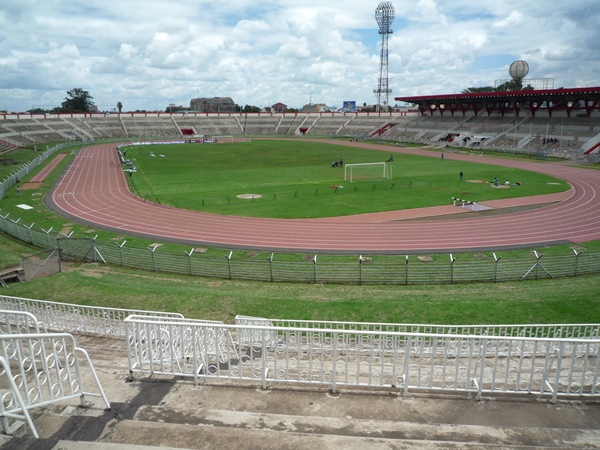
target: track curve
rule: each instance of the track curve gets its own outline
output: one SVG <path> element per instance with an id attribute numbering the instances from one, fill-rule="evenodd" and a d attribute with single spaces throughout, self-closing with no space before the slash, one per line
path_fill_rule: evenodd
<path id="1" fill-rule="evenodd" d="M 544 173 L 564 180 L 572 186 L 571 190 L 559 194 L 485 202 L 481 203 L 496 209 L 518 205 L 545 204 L 541 208 L 494 217 L 479 217 L 459 207 L 448 206 L 319 219 L 269 219 L 228 216 L 171 208 L 146 202 L 129 191 L 114 144 L 90 146 L 81 150 L 46 200 L 48 206 L 59 213 L 96 227 L 122 233 L 193 245 L 272 251 L 287 251 L 348 254 L 364 253 L 385 254 L 424 253 L 511 249 L 563 243 L 577 243 L 600 239 L 600 171 L 575 167 L 562 163 L 532 162 L 479 157 L 476 162 L 517 168 Z M 384 147 L 388 151 L 432 156 L 431 152 L 416 149 Z M 421 216 L 463 214 L 461 219 L 418 220 Z M 323 141 L 334 144 L 381 149 L 381 146 L 335 141 Z M 449 159 L 473 161 L 468 155 L 446 154 Z"/>

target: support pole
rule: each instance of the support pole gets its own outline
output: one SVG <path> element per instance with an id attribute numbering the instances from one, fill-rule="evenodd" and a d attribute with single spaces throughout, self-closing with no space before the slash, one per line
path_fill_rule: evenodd
<path id="1" fill-rule="evenodd" d="M 497 282 L 497 278 L 498 264 L 501 258 L 502 257 L 497 257 L 497 256 L 494 252 L 493 255 L 495 262 L 494 276 L 493 281 L 496 282 Z"/>
<path id="2" fill-rule="evenodd" d="M 534 265 L 527 272 L 521 279 L 525 279 L 535 268 L 535 278 L 538 279 L 539 272 L 539 268 L 540 268 L 551 278 L 553 278 L 549 272 L 544 268 L 540 261 L 543 256 L 543 254 L 539 254 L 534 249 L 533 253 L 536 259 L 536 261 Z"/>
<path id="3" fill-rule="evenodd" d="M 123 244 L 114 243 L 119 247 L 120 251 L 120 256 L 121 266 L 123 267 L 124 264 L 123 259 L 123 246 L 125 245 L 126 241 L 125 239 L 122 243 Z"/>
<path id="4" fill-rule="evenodd" d="M 230 254 L 225 256 L 226 260 L 227 258 L 228 266 L 228 279 L 230 280 L 232 279 L 231 270 L 231 263 L 232 251 L 230 251 Z"/>
<path id="5" fill-rule="evenodd" d="M 47 231 L 42 228 L 42 230 L 47 236 L 47 248 L 50 248 L 50 239 L 49 235 L 53 228 L 54 227 L 50 227 L 49 231 L 48 229 Z"/>
<path id="6" fill-rule="evenodd" d="M 359 285 L 362 285 L 362 255 L 359 255 L 359 260 L 358 258 L 359 264 Z"/>
<path id="7" fill-rule="evenodd" d="M 578 263 L 579 257 L 583 252 L 583 250 L 579 251 L 578 251 L 575 249 L 573 249 L 575 256 L 575 261 L 574 276 L 577 276 L 578 274 Z"/>
<path id="8" fill-rule="evenodd" d="M 192 256 L 195 249 L 196 248 L 192 248 L 189 253 L 185 252 L 188 256 L 189 262 L 189 274 L 192 275 Z"/>
<path id="9" fill-rule="evenodd" d="M 155 254 L 155 252 L 158 247 L 157 245 L 148 247 L 148 249 L 152 254 L 153 271 L 156 272 Z"/>

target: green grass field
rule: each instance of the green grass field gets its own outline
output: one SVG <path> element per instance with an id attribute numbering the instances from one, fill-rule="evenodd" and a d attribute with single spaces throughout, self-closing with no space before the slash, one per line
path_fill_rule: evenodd
<path id="1" fill-rule="evenodd" d="M 216 213 L 260 217 L 289 218 L 302 218 L 346 215 L 451 204 L 453 196 L 477 202 L 494 199 L 535 195 L 562 191 L 570 188 L 566 183 L 545 175 L 497 166 L 408 155 L 396 154 L 391 164 L 393 179 L 387 180 L 380 178 L 357 180 L 352 183 L 344 181 L 344 169 L 331 167 L 332 161 L 343 159 L 346 164 L 387 161 L 390 154 L 384 147 L 381 151 L 368 150 L 313 142 L 255 140 L 250 142 L 226 144 L 195 144 L 136 146 L 127 148 L 127 158 L 133 159 L 138 171 L 133 178 L 139 196 L 182 208 Z M 495 189 L 481 181 L 492 181 L 496 176 L 501 181 L 521 182 L 523 186 Z M 243 194 L 257 194 L 262 198 L 242 199 L 236 197 Z M 458 181 L 461 170 L 464 174 L 464 182 Z"/>

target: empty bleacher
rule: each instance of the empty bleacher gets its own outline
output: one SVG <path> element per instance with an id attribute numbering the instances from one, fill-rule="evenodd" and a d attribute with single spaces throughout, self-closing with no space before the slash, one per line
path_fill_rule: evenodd
<path id="1" fill-rule="evenodd" d="M 600 137 L 600 117 L 537 116 L 488 114 L 423 115 L 356 113 L 240 113 L 222 114 L 178 113 L 171 115 L 155 113 L 124 114 L 21 116 L 4 115 L 0 122 L 0 151 L 12 148 L 57 141 L 78 140 L 88 141 L 103 138 L 143 139 L 182 136 L 182 129 L 194 130 L 193 134 L 206 136 L 241 135 L 259 136 L 284 135 L 299 135 L 356 138 L 362 139 L 371 137 L 396 142 L 406 142 L 504 151 L 508 149 L 530 153 L 541 148 L 547 149 L 554 157 L 579 158 L 596 151 L 594 145 Z"/>
<path id="2" fill-rule="evenodd" d="M 123 126 L 125 129 L 128 136 L 133 137 L 172 137 L 181 135 L 179 128 L 171 116 L 161 117 L 130 117 L 124 116 L 121 117 Z"/>
<path id="3" fill-rule="evenodd" d="M 245 114 L 238 119 L 243 130 L 244 134 L 255 135 L 272 135 L 276 134 L 277 129 L 281 120 L 281 116 L 279 115 L 262 114 L 256 115 Z"/>
<path id="4" fill-rule="evenodd" d="M 312 126 L 308 130 L 307 134 L 312 135 L 322 135 L 327 136 L 332 135 L 336 135 L 342 131 L 344 127 L 352 118 L 352 116 L 347 116 L 340 114 L 335 114 L 333 115 L 327 114 L 318 116 L 318 120 L 314 122 Z"/>

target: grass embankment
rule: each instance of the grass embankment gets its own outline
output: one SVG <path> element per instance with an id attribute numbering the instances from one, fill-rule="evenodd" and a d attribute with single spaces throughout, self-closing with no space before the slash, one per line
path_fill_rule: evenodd
<path id="1" fill-rule="evenodd" d="M 526 282 L 420 286 L 378 286 L 318 285 L 233 281 L 144 272 L 116 267 L 86 265 L 72 270 L 29 282 L 12 284 L 1 292 L 5 295 L 95 306 L 179 312 L 190 318 L 220 320 L 231 323 L 237 314 L 276 318 L 371 322 L 442 324 L 597 323 L 600 318 L 600 276 L 590 276 Z"/>

